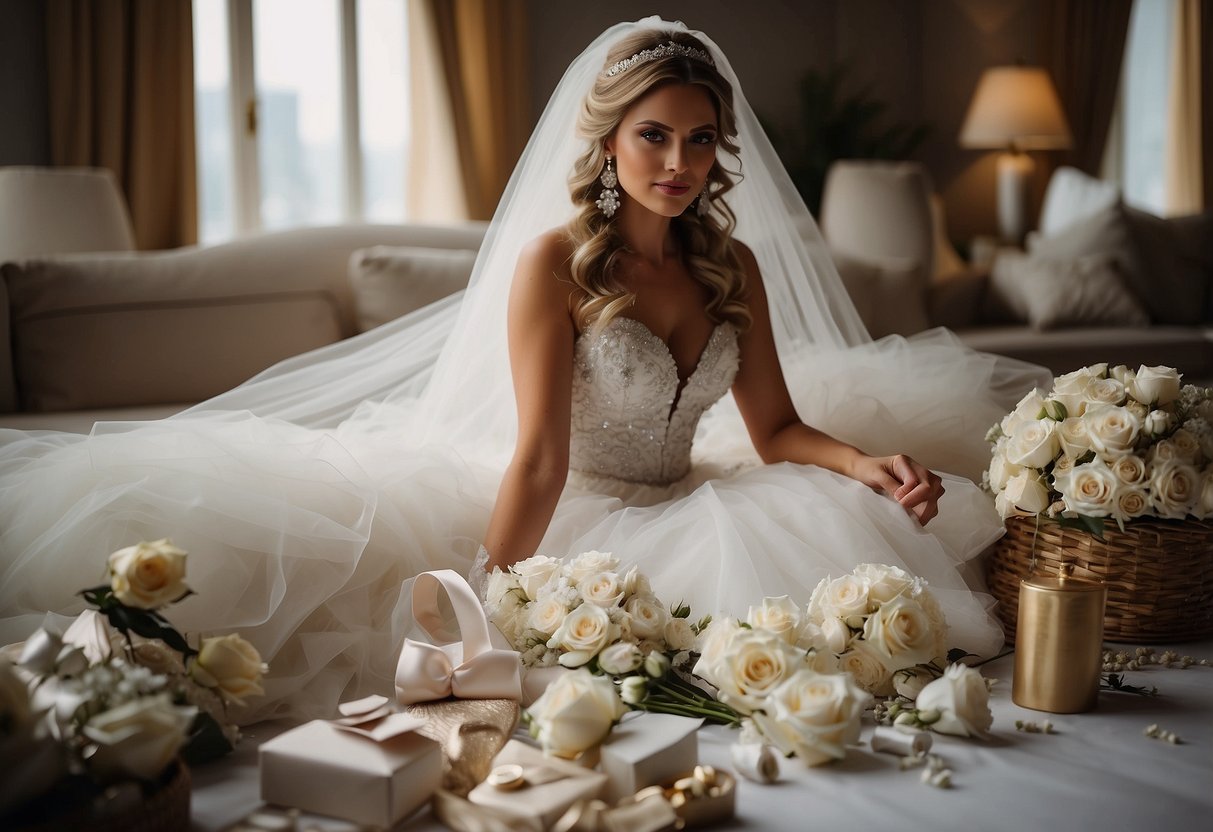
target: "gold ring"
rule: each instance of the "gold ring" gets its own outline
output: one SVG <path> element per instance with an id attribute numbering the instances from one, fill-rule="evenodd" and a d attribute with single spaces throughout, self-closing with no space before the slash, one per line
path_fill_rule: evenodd
<path id="1" fill-rule="evenodd" d="M 495 767 L 489 774 L 485 781 L 493 787 L 500 790 L 507 791 L 518 789 L 526 784 L 522 766 L 515 764 L 505 764 Z"/>

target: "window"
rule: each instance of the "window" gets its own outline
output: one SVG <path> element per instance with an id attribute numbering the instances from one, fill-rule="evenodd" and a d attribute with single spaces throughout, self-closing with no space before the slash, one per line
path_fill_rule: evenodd
<path id="1" fill-rule="evenodd" d="M 409 135 L 406 0 L 194 0 L 196 106 L 200 242 L 212 243 L 253 231 L 354 221 L 399 222 L 405 220 L 406 163 Z"/>

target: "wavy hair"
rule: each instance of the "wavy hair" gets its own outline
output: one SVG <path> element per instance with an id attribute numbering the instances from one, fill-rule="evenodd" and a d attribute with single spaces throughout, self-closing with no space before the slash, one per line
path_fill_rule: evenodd
<path id="1" fill-rule="evenodd" d="M 714 66 L 695 58 L 672 56 L 637 64 L 611 77 L 600 73 L 583 103 L 577 125 L 578 134 L 589 140 L 589 146 L 576 160 L 568 184 L 576 212 L 566 229 L 574 248 L 570 263 L 572 281 L 586 296 L 574 302 L 571 310 L 578 329 L 600 329 L 633 303 L 636 295 L 623 289 L 616 276 L 621 254 L 628 250 L 613 223 L 595 206 L 602 189 L 599 179 L 606 160 L 605 142 L 613 135 L 627 110 L 640 98 L 663 84 L 694 84 L 706 89 L 715 106 L 718 123 L 717 147 L 739 160 L 732 88 Z M 706 179 L 712 210 L 700 217 L 693 204 L 670 224 L 680 244 L 684 260 L 693 278 L 709 291 L 706 313 L 715 324 L 727 321 L 744 330 L 752 320 L 744 298 L 746 271 L 731 241 L 736 218 L 722 197 L 735 186 L 734 176 L 716 160 Z M 612 48 L 605 62 L 607 66 L 669 41 L 708 52 L 701 42 L 685 32 L 647 31 L 624 38 Z"/>

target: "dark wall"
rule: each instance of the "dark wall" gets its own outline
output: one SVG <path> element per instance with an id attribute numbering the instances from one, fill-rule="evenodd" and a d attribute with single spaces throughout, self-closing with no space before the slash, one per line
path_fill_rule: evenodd
<path id="1" fill-rule="evenodd" d="M 5 0 L 0 5 L 0 125 L 0 165 L 48 165 L 50 156 L 47 124 L 47 84 L 43 0 Z"/>

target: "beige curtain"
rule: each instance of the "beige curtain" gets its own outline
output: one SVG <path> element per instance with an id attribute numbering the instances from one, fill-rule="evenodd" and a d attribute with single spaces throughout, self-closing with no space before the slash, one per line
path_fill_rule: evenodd
<path id="1" fill-rule="evenodd" d="M 1199 12 L 1201 21 L 1200 32 L 1201 100 L 1201 130 L 1203 197 L 1203 207 L 1213 209 L 1213 0 L 1202 0 Z"/>
<path id="2" fill-rule="evenodd" d="M 419 178 L 410 193 L 410 215 L 444 220 L 461 198 L 449 190 L 457 184 L 462 196 L 464 218 L 490 219 L 528 136 L 531 124 L 527 91 L 526 12 L 523 0 L 415 0 L 410 5 L 410 43 L 413 70 L 414 124 L 418 126 L 410 168 L 413 176 Z M 456 152 L 458 178 L 449 177 L 451 150 Z"/>
<path id="3" fill-rule="evenodd" d="M 112 169 L 123 189 L 131 212 L 137 244 L 142 249 L 170 248 L 193 243 L 197 240 L 192 29 L 191 0 L 47 0 L 46 8 L 51 162 L 57 166 L 92 166 Z"/>
<path id="4" fill-rule="evenodd" d="M 1168 103 L 1169 123 L 1167 127 L 1166 168 L 1166 211 L 1171 215 L 1197 213 L 1203 208 L 1201 72 L 1201 17 L 1200 0 L 1178 0 L 1175 17 Z"/>

